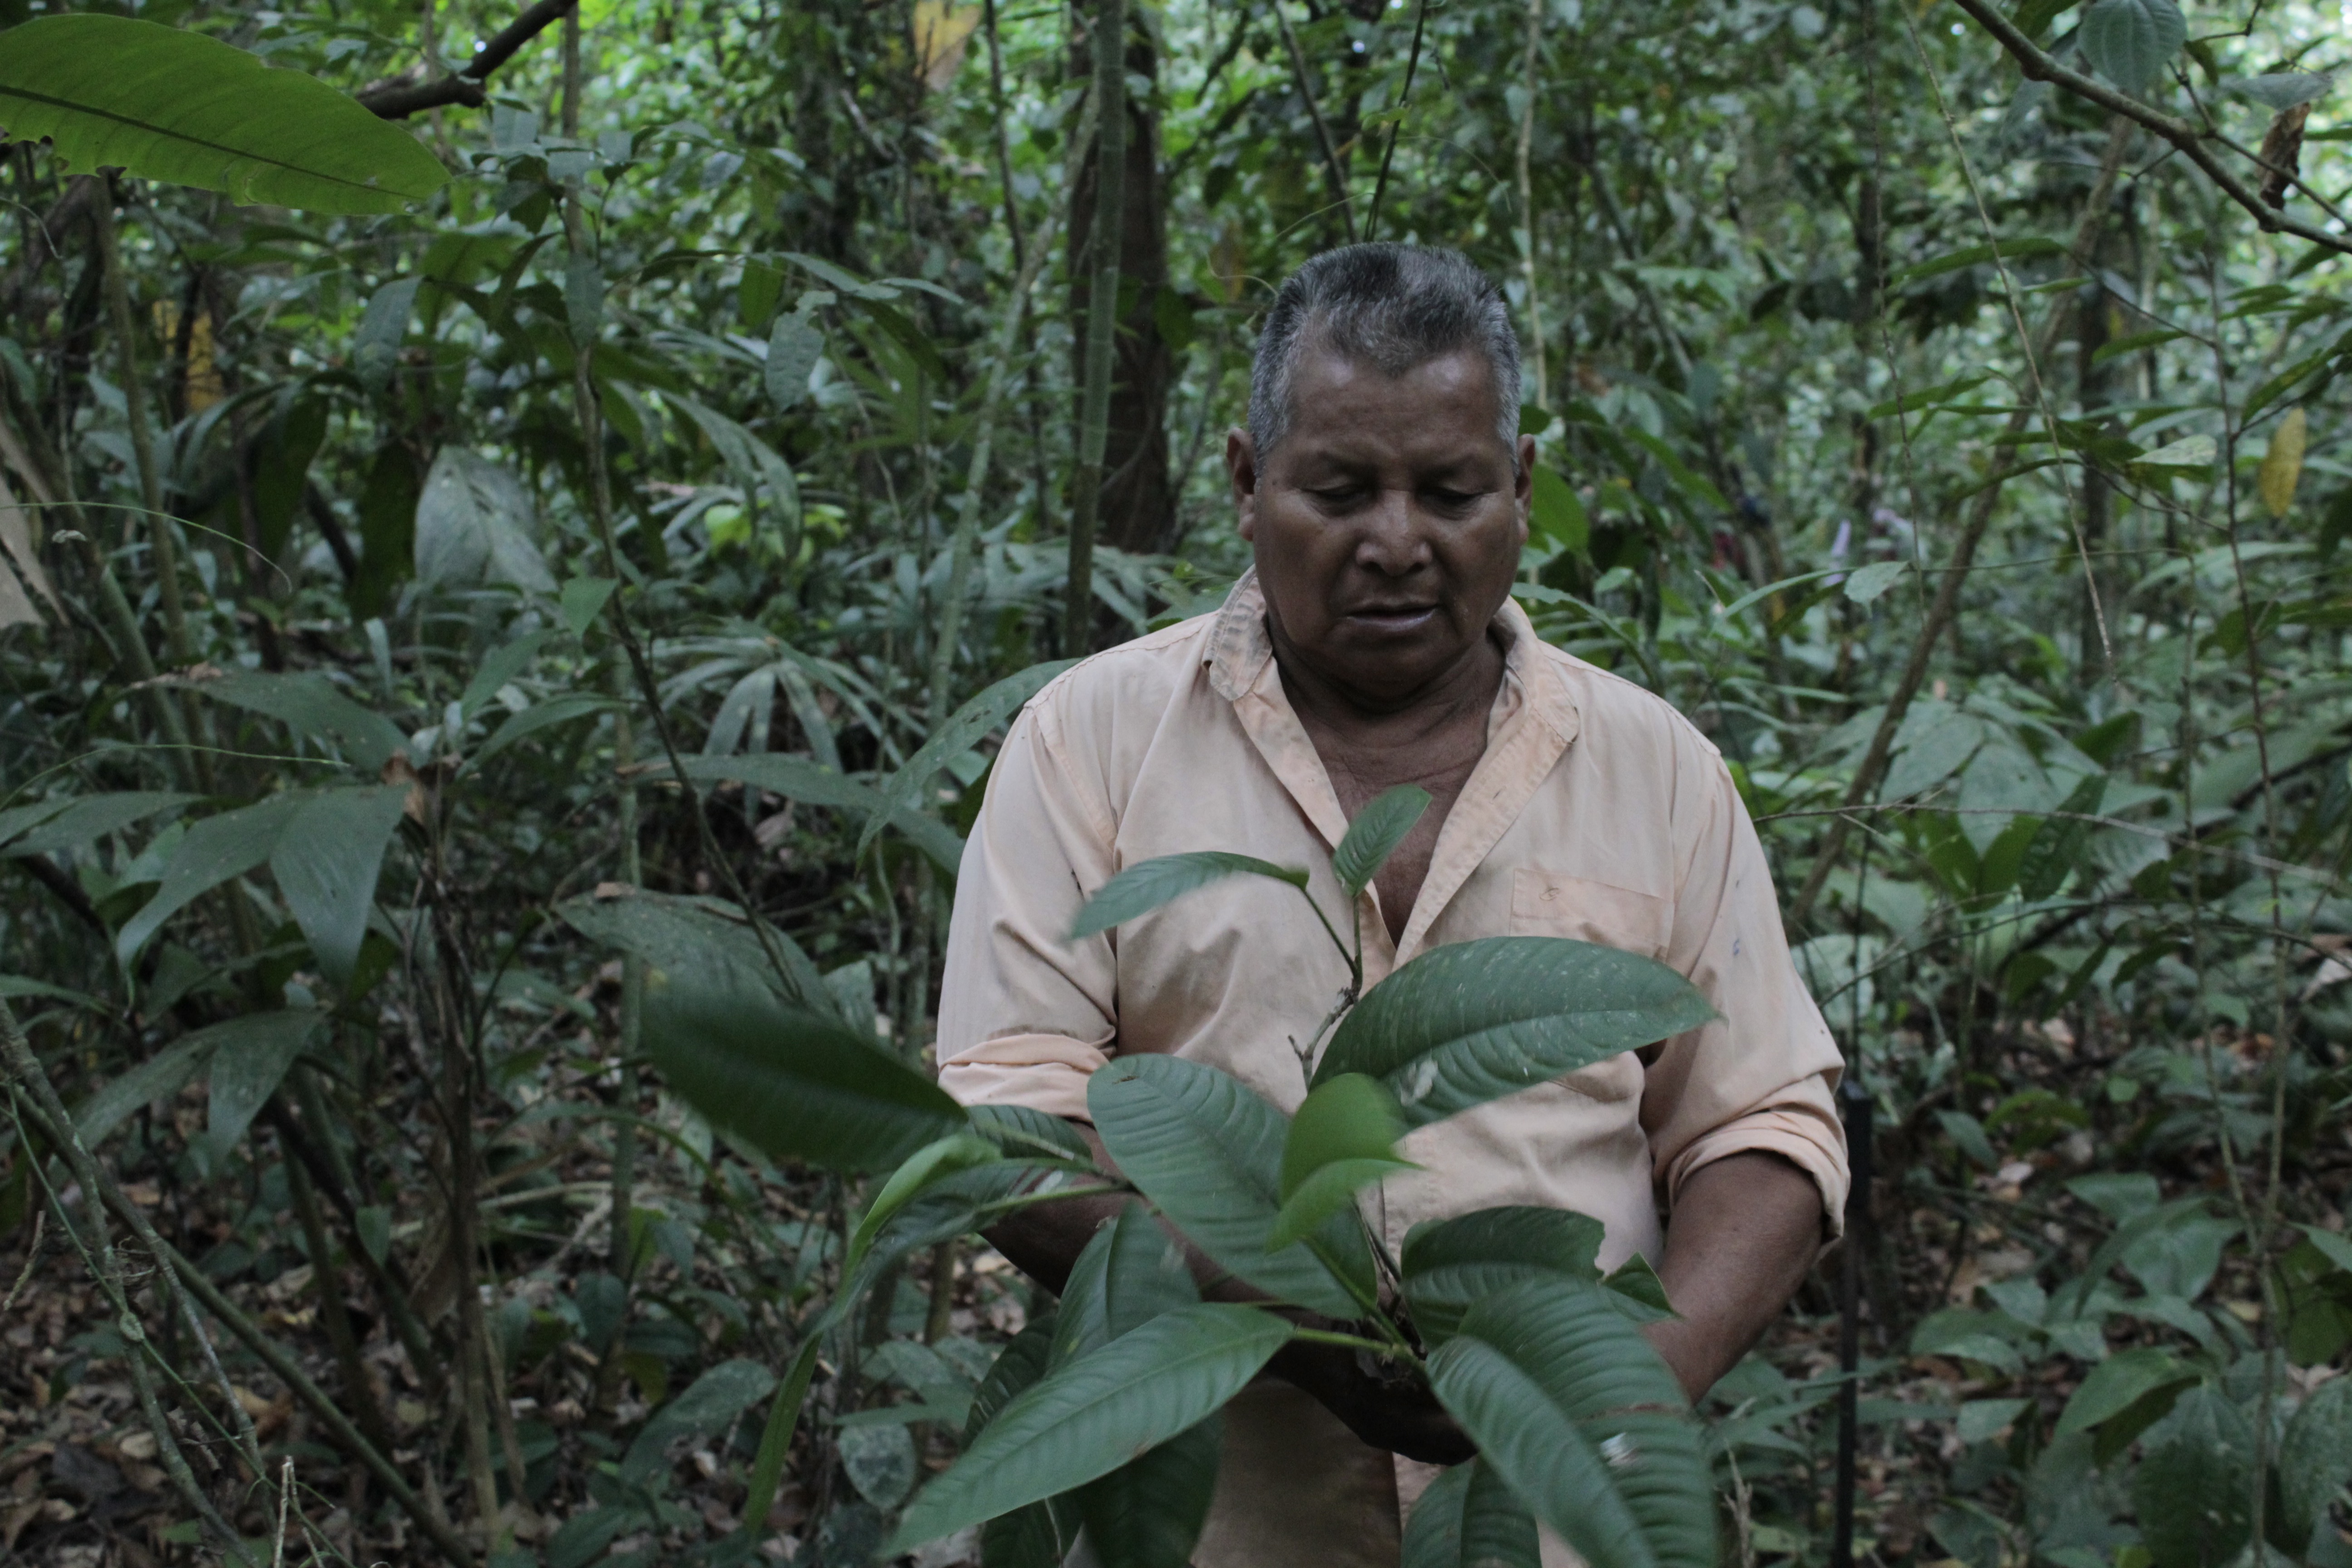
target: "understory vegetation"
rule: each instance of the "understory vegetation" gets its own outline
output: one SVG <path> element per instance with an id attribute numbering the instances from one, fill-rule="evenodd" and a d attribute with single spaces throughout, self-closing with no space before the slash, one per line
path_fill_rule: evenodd
<path id="1" fill-rule="evenodd" d="M 910 1541 L 901 1523 L 1046 1356 L 1054 1304 L 972 1235 L 1003 1155 L 1083 1163 L 1049 1128 L 955 1122 L 921 1098 L 956 865 L 1006 721 L 1067 660 L 1213 607 L 1244 568 L 1221 459 L 1272 289 L 1316 250 L 1365 237 L 1458 246 L 1504 284 L 1522 338 L 1538 468 L 1518 595 L 1543 637 L 1670 700 L 1722 750 L 1771 856 L 1796 955 L 1847 1056 L 1849 1120 L 1874 1122 L 1874 1173 L 1833 1252 L 1769 1339 L 1696 1413 L 1719 1525 L 1594 1567 L 1838 1563 L 1840 1402 L 1851 1395 L 1853 1559 L 1969 1568 L 2348 1568 L 2352 1461 L 2352 459 L 2337 446 L 2352 337 L 2343 14 L 2303 0 L 588 0 L 0 5 L 0 1560 L 75 1566 L 182 1563 L 1003 1564 L 1054 1562 L 1060 1523 Z M 664 1041 L 664 1002 L 723 990 L 811 1021 L 824 1070 L 733 1103 Z M 1145 1531 L 1108 1568 L 1168 1561 Z"/>

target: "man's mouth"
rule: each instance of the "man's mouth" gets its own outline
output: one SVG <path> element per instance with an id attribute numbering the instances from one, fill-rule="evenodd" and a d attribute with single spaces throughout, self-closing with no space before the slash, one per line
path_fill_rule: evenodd
<path id="1" fill-rule="evenodd" d="M 1437 607 L 1433 605 L 1423 603 L 1365 605 L 1349 610 L 1346 618 L 1382 631 L 1405 631 L 1416 629 L 1433 618 Z"/>

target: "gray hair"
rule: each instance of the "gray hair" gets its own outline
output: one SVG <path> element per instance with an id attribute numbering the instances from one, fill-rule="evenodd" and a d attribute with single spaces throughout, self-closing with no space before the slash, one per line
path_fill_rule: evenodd
<path id="1" fill-rule="evenodd" d="M 1496 436 L 1516 453 L 1521 386 L 1519 350 L 1504 297 L 1492 280 L 1458 250 L 1384 242 L 1348 246 L 1313 257 L 1282 285 L 1261 331 L 1253 368 L 1248 414 L 1249 431 L 1261 463 L 1287 433 L 1293 416 L 1292 382 L 1309 347 L 1325 346 L 1348 358 L 1367 360 L 1393 378 L 1447 353 L 1467 350 L 1483 356 L 1490 367 L 1496 398 Z"/>

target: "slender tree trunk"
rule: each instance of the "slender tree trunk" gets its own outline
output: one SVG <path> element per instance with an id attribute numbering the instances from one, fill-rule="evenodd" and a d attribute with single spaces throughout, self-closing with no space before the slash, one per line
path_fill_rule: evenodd
<path id="1" fill-rule="evenodd" d="M 1063 639 L 1066 654 L 1081 655 L 1091 649 L 1093 554 L 1103 488 L 1114 360 L 1114 328 L 1119 281 L 1119 241 L 1125 201 L 1127 111 L 1124 76 L 1125 0 L 1099 0 L 1090 25 L 1097 110 L 1096 186 L 1083 267 L 1072 267 L 1073 278 L 1087 277 L 1087 311 L 1077 337 L 1083 347 Z"/>
<path id="2" fill-rule="evenodd" d="M 2079 609 L 2079 664 L 2084 685 L 2095 686 L 2108 674 L 2099 624 L 2099 605 L 2116 602 L 2100 569 L 2101 554 L 2110 531 L 2113 510 L 2113 489 L 2105 469 L 2094 460 L 2083 467 L 2081 542 L 2097 588 L 2095 600 L 2091 581 L 2084 584 Z M 2109 366 L 2097 359 L 2110 338 L 2111 301 L 2105 288 L 2095 280 L 2083 288 L 2078 298 L 2078 386 L 2081 412 L 2086 417 L 2109 401 Z"/>
<path id="3" fill-rule="evenodd" d="M 1127 98 L 1121 185 L 1123 200 L 1117 227 L 1119 309 L 1115 337 L 1097 538 L 1123 551 L 1160 552 L 1172 544 L 1175 522 L 1167 413 L 1175 357 L 1157 328 L 1157 299 L 1169 278 L 1165 194 L 1160 173 L 1160 125 L 1151 100 Z M 1098 160 L 1083 167 L 1073 191 L 1068 249 L 1076 378 L 1084 384 L 1093 268 L 1087 263 L 1101 183 Z M 1160 53 L 1148 24 L 1127 28 L 1125 76 L 1157 81 Z M 1091 50 L 1073 50 L 1073 71 L 1091 70 L 1095 62 Z"/>

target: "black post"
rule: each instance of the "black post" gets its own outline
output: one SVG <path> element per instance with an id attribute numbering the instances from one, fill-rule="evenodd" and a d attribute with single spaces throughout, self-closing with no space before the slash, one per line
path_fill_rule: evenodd
<path id="1" fill-rule="evenodd" d="M 1845 1226 L 1842 1259 L 1840 1365 L 1844 1381 L 1840 1385 L 1834 1533 L 1830 1561 L 1832 1568 L 1853 1568 L 1853 1546 L 1857 1479 L 1859 1319 L 1863 1285 L 1863 1259 L 1870 1217 L 1869 1195 L 1872 1173 L 1873 1099 L 1850 1069 L 1840 1087 L 1841 1111 L 1848 1145 L 1851 1180 L 1845 1209 Z"/>

